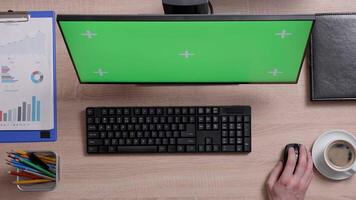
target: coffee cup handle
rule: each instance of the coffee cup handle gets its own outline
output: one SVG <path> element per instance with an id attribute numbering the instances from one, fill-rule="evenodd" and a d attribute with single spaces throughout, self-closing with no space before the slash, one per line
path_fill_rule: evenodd
<path id="1" fill-rule="evenodd" d="M 351 167 L 351 171 L 354 173 L 356 173 L 356 163 L 353 167 L 352 169 Z"/>

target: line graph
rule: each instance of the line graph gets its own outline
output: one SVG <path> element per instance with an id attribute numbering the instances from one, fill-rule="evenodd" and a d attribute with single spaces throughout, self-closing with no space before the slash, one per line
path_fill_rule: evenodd
<path id="1" fill-rule="evenodd" d="M 27 34 L 24 38 L 17 41 L 13 41 L 3 44 L 2 45 L 0 41 L 0 55 L 44 55 L 46 50 L 45 49 L 45 34 L 39 31 L 32 37 L 28 35 Z"/>

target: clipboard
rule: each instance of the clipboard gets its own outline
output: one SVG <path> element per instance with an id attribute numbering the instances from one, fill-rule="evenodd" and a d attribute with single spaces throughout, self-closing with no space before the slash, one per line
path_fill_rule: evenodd
<path id="1" fill-rule="evenodd" d="M 48 41 L 48 43 L 51 43 L 53 48 L 52 55 L 53 64 L 52 62 L 53 69 L 52 72 L 51 86 L 53 86 L 52 93 L 53 97 L 50 98 L 53 100 L 53 109 L 50 110 L 53 115 L 51 124 L 51 128 L 40 130 L 30 130 L 26 129 L 22 130 L 18 128 L 14 130 L 9 129 L 7 130 L 0 130 L 0 143 L 30 142 L 48 142 L 57 140 L 57 112 L 56 89 L 56 46 L 55 23 L 55 13 L 52 11 L 40 11 L 18 12 L 8 11 L 10 12 L 0 13 L 0 24 L 3 23 L 11 23 L 16 25 L 16 23 L 29 23 L 30 19 L 44 18 L 51 19 L 51 27 L 52 41 Z M 37 101 L 37 111 L 38 113 L 39 106 L 40 101 Z M 1 69 L 0 72 L 7 72 L 8 69 Z M 22 108 L 25 113 L 27 108 Z M 24 118 L 26 114 L 22 114 L 22 118 Z M 39 114 L 37 114 L 37 118 L 39 119 Z M 36 77 L 41 78 L 41 75 Z M 34 99 L 32 96 L 32 103 Z M 20 106 L 19 108 L 19 115 L 20 113 Z M 27 116 L 31 115 L 29 112 Z M 33 121 L 33 112 L 32 114 L 32 119 Z M 36 81 L 42 81 L 40 79 Z M 24 107 L 26 104 L 24 101 Z M 40 107 L 43 108 L 44 106 Z M 50 63 L 50 61 L 47 62 Z M 1 101 L 0 104 L 1 107 Z M 26 107 L 29 108 L 29 106 Z"/>

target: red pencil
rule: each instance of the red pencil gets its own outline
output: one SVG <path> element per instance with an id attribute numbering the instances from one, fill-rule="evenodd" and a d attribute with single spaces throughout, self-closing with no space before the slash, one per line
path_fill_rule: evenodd
<path id="1" fill-rule="evenodd" d="M 23 171 L 19 172 L 13 171 L 8 171 L 9 174 L 12 175 L 20 176 L 29 178 L 34 179 L 41 179 L 41 177 L 31 174 L 30 174 L 26 172 L 21 172 Z"/>

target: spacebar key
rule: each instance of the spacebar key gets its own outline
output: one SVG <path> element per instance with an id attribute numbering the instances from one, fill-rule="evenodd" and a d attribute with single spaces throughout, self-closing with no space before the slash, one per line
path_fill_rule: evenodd
<path id="1" fill-rule="evenodd" d="M 157 152 L 157 146 L 118 146 L 117 148 L 117 152 L 122 153 L 153 153 Z"/>

